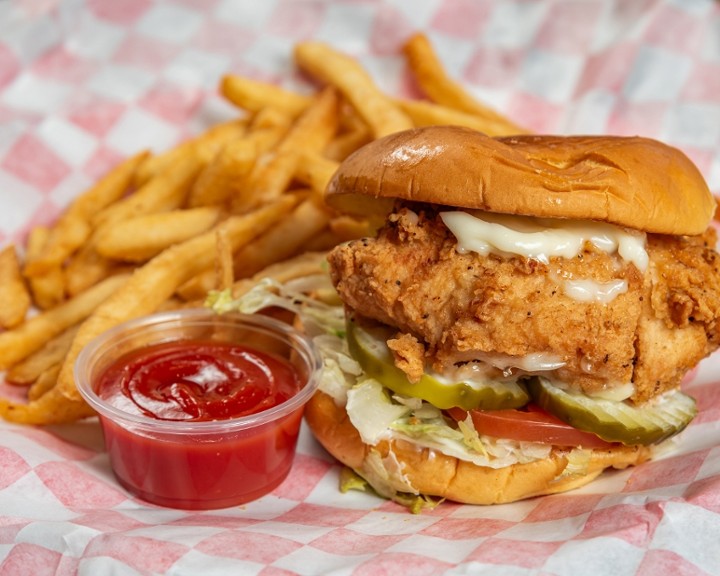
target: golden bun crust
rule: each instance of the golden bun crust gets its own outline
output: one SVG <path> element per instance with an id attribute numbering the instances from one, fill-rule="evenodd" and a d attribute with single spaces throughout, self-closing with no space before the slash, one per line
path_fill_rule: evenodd
<path id="1" fill-rule="evenodd" d="M 568 463 L 565 450 L 555 448 L 547 459 L 525 464 L 519 464 L 499 469 L 481 467 L 404 441 L 380 442 L 377 446 L 371 447 L 363 443 L 358 432 L 351 423 L 343 407 L 337 406 L 331 397 L 322 392 L 317 392 L 306 406 L 305 417 L 310 429 L 323 447 L 343 464 L 361 473 L 367 455 L 374 449 L 382 458 L 392 452 L 410 483 L 421 493 L 425 495 L 445 498 L 462 503 L 484 505 L 512 502 L 522 499 L 572 490 L 591 482 L 608 467 L 623 468 L 641 463 L 651 458 L 647 447 L 618 447 L 608 451 L 594 450 L 586 474 L 560 476 Z M 396 490 L 404 491 L 404 486 L 394 486 Z"/>
<path id="2" fill-rule="evenodd" d="M 366 196 L 382 200 L 376 208 L 385 212 L 394 198 L 519 215 L 598 220 L 654 233 L 694 235 L 705 231 L 714 213 L 715 201 L 698 169 L 681 151 L 654 140 L 639 137 L 522 135 L 499 138 L 492 138 L 474 130 L 452 126 L 431 126 L 396 133 L 372 142 L 355 152 L 343 162 L 328 186 L 325 199 L 329 205 L 346 211 L 367 213 L 373 205 Z"/>

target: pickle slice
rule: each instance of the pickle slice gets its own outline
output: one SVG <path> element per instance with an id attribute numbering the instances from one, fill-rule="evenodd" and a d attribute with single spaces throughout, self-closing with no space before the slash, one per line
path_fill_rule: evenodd
<path id="1" fill-rule="evenodd" d="M 424 374 L 417 383 L 410 382 L 405 373 L 394 364 L 392 353 L 385 342 L 394 335 L 391 328 L 378 324 L 359 325 L 350 319 L 347 323 L 348 344 L 351 354 L 360 364 L 367 375 L 374 378 L 394 392 L 402 395 L 420 398 L 441 409 L 459 407 L 468 410 L 475 409 L 492 410 L 522 407 L 530 400 L 527 392 L 520 384 L 513 382 L 474 381 L 458 382 L 449 381 L 438 375 Z"/>
<path id="2" fill-rule="evenodd" d="M 601 438 L 609 442 L 618 442 L 628 445 L 640 444 L 648 445 L 660 442 L 682 431 L 692 420 L 697 412 L 695 401 L 689 396 L 679 391 L 667 394 L 647 405 L 635 406 L 626 402 L 595 398 L 576 392 L 567 391 L 555 386 L 544 378 L 535 377 L 525 382 L 535 403 L 560 419 L 578 429 L 594 433 Z"/>

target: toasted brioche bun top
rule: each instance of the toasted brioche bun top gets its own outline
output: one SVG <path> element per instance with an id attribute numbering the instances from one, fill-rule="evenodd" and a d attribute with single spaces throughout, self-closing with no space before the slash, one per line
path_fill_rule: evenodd
<path id="1" fill-rule="evenodd" d="M 654 140 L 638 137 L 521 135 L 494 139 L 474 130 L 451 126 L 431 126 L 396 133 L 374 141 L 353 153 L 340 166 L 327 188 L 326 201 L 330 206 L 354 213 L 387 212 L 395 199 L 433 203 L 463 208 L 530 216 L 597 220 L 654 233 L 693 235 L 706 231 L 715 209 L 715 201 L 699 170 L 681 151 Z M 368 202 L 368 196 L 376 198 L 378 202 Z"/>

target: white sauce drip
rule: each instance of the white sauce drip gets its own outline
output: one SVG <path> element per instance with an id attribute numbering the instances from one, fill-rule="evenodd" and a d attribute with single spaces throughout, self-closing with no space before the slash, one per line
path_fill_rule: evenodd
<path id="1" fill-rule="evenodd" d="M 593 302 L 606 304 L 615 299 L 618 295 L 626 293 L 628 289 L 628 284 L 626 280 L 618 279 L 606 282 L 599 282 L 587 279 L 580 280 L 562 280 L 561 283 L 564 293 L 571 298 L 577 301 L 585 303 Z"/>
<path id="2" fill-rule="evenodd" d="M 443 221 L 457 239 L 457 249 L 459 253 L 476 252 L 485 256 L 491 253 L 502 255 L 518 255 L 548 263 L 551 257 L 573 258 L 578 256 L 587 241 L 608 254 L 617 253 L 622 259 L 634 264 L 640 271 L 645 271 L 648 264 L 648 256 L 645 246 L 646 234 L 601 222 L 558 219 L 545 219 L 475 211 L 471 213 L 460 211 L 451 211 L 439 214 Z"/>

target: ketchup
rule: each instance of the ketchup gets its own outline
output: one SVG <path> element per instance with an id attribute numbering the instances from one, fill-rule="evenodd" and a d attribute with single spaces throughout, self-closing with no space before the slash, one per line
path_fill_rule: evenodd
<path id="1" fill-rule="evenodd" d="M 158 421 L 158 426 L 119 424 L 107 418 L 103 419 L 106 446 L 116 475 L 121 484 L 145 500 L 161 505 L 187 509 L 216 508 L 236 505 L 256 499 L 279 485 L 289 472 L 294 455 L 302 413 L 302 406 L 279 417 L 266 419 L 252 426 L 235 427 L 236 418 L 260 413 L 284 402 L 296 394 L 303 384 L 294 366 L 286 360 L 246 346 L 222 342 L 186 340 L 152 345 L 117 358 L 99 374 L 95 387 L 98 396 L 122 411 Z M 199 429 L 179 434 L 171 428 L 188 422 Z"/>
<path id="2" fill-rule="evenodd" d="M 164 420 L 203 421 L 225 419 L 250 415 L 280 404 L 296 394 L 299 389 L 299 379 L 294 369 L 288 362 L 248 347 L 224 342 L 180 341 L 157 344 L 117 359 L 101 376 L 95 392 L 104 400 L 127 412 Z"/>

